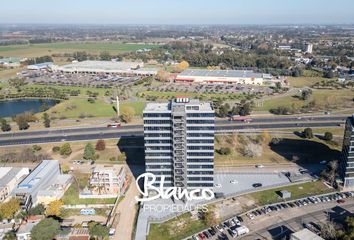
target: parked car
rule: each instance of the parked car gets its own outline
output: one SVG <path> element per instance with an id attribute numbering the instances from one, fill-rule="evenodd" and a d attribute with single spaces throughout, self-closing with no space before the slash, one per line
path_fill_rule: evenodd
<path id="1" fill-rule="evenodd" d="M 262 184 L 260 183 L 254 183 L 252 186 L 255 188 L 262 187 Z"/>

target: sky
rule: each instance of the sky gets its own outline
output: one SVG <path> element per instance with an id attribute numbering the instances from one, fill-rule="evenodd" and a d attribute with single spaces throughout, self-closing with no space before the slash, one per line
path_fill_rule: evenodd
<path id="1" fill-rule="evenodd" d="M 0 23 L 37 23 L 50 24 L 54 23 L 71 24 L 189 24 L 350 24 L 354 23 L 354 0 L 237 0 L 0 0 Z"/>

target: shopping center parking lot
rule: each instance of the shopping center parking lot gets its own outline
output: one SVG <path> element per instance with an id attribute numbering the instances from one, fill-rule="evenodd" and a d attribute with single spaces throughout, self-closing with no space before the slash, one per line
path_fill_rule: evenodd
<path id="1" fill-rule="evenodd" d="M 47 84 L 55 84 L 69 86 L 84 86 L 105 88 L 122 85 L 127 86 L 134 84 L 134 82 L 139 80 L 144 77 L 138 76 L 124 76 L 117 74 L 96 74 L 62 73 L 56 72 L 58 73 L 43 71 L 31 71 L 29 72 L 23 72 L 21 75 L 25 78 L 26 82 L 30 83 Z"/>

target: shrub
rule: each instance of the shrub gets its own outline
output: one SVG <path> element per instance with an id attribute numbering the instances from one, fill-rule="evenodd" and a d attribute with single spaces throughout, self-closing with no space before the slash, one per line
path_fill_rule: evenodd
<path id="1" fill-rule="evenodd" d="M 333 139 L 333 134 L 330 132 L 325 132 L 324 137 L 323 137 L 325 141 L 332 141 Z"/>
<path id="2" fill-rule="evenodd" d="M 60 147 L 58 146 L 54 146 L 52 149 L 52 150 L 54 153 L 58 153 L 60 151 Z"/>
<path id="3" fill-rule="evenodd" d="M 231 154 L 231 149 L 227 147 L 224 147 L 220 148 L 218 151 L 217 149 L 217 153 L 219 153 L 221 155 L 227 155 Z"/>
<path id="4" fill-rule="evenodd" d="M 116 157 L 112 157 L 108 160 L 112 162 L 118 161 L 117 160 L 117 158 Z"/>
<path id="5" fill-rule="evenodd" d="M 37 145 L 33 145 L 32 148 L 34 151 L 39 151 L 43 148 L 41 146 Z"/>
<path id="6" fill-rule="evenodd" d="M 105 150 L 105 141 L 101 139 L 97 141 L 95 148 L 97 151 L 101 151 Z"/>
<path id="7" fill-rule="evenodd" d="M 308 139 L 314 138 L 313 137 L 313 132 L 311 128 L 306 128 L 305 130 L 304 128 L 303 135 L 304 137 Z"/>
<path id="8" fill-rule="evenodd" d="M 72 151 L 71 147 L 69 143 L 65 143 L 65 145 L 64 143 L 60 149 L 60 154 L 64 156 L 69 156 L 72 152 Z"/>

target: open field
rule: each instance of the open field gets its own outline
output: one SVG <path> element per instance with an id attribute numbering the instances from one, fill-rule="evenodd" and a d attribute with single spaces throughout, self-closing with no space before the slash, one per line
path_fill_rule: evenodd
<path id="1" fill-rule="evenodd" d="M 178 240 L 183 239 L 189 236 L 194 233 L 202 230 L 208 227 L 203 221 L 197 220 L 192 219 L 190 213 L 186 213 L 182 215 L 161 224 L 150 224 L 150 230 L 147 240 Z"/>
<path id="2" fill-rule="evenodd" d="M 298 184 L 290 186 L 283 187 L 262 191 L 257 192 L 248 194 L 245 196 L 254 200 L 257 205 L 261 206 L 282 201 L 281 197 L 278 194 L 279 191 L 284 190 L 291 192 L 291 198 L 286 200 L 296 199 L 305 197 L 313 195 L 318 195 L 327 193 L 335 191 L 334 189 L 329 188 L 324 184 L 320 180 L 315 182 L 310 182 L 302 184 Z"/>
<path id="3" fill-rule="evenodd" d="M 215 166 L 236 166 L 262 164 L 286 164 L 290 162 L 295 162 L 301 165 L 303 163 L 318 163 L 323 160 L 330 161 L 334 159 L 339 159 L 340 153 L 340 143 L 337 145 L 332 145 L 316 137 L 312 139 L 304 139 L 299 137 L 294 134 L 293 136 L 281 136 L 281 134 L 277 134 L 277 138 L 281 140 L 278 144 L 270 144 L 270 145 L 262 143 L 262 135 L 256 135 L 248 136 L 235 134 L 233 135 L 221 135 L 216 137 L 215 146 L 216 151 L 215 156 Z M 245 145 L 250 141 L 252 142 L 259 141 L 262 149 L 260 156 L 252 157 L 245 156 Z M 222 155 L 217 152 L 222 147 L 228 147 L 232 152 L 228 155 Z M 302 129 L 297 131 L 304 131 Z"/>
<path id="4" fill-rule="evenodd" d="M 313 89 L 312 100 L 314 100 L 317 108 L 321 108 L 323 109 L 328 108 L 332 108 L 349 107 L 354 105 L 353 98 L 354 94 L 353 90 L 346 89 L 336 90 L 321 90 Z M 263 111 L 268 111 L 273 108 L 276 108 L 280 106 L 286 106 L 290 107 L 295 106 L 296 108 L 300 108 L 305 105 L 309 101 L 303 101 L 296 97 L 292 96 L 283 96 L 285 97 L 280 97 L 264 101 L 263 106 L 257 108 L 254 110 Z"/>
<path id="5" fill-rule="evenodd" d="M 328 80 L 327 78 L 317 77 L 287 77 L 288 83 L 289 81 L 290 86 L 295 87 L 301 88 L 304 87 L 309 87 L 316 83 L 321 81 L 324 80 Z"/>
<path id="6" fill-rule="evenodd" d="M 116 42 L 63 42 L 61 43 L 35 44 L 25 45 L 16 45 L 6 46 L 0 47 L 0 55 L 6 57 L 35 57 L 63 53 L 71 53 L 79 51 L 85 51 L 94 54 L 98 54 L 103 51 L 106 51 L 112 54 L 116 54 L 124 52 L 136 51 L 136 50 L 144 48 L 155 48 L 159 45 L 145 44 L 131 44 Z"/>
<path id="7" fill-rule="evenodd" d="M 15 68 L 13 69 L 0 69 L 0 80 L 6 80 L 11 78 L 16 77 L 17 72 L 19 72 L 24 69 L 20 68 Z"/>

